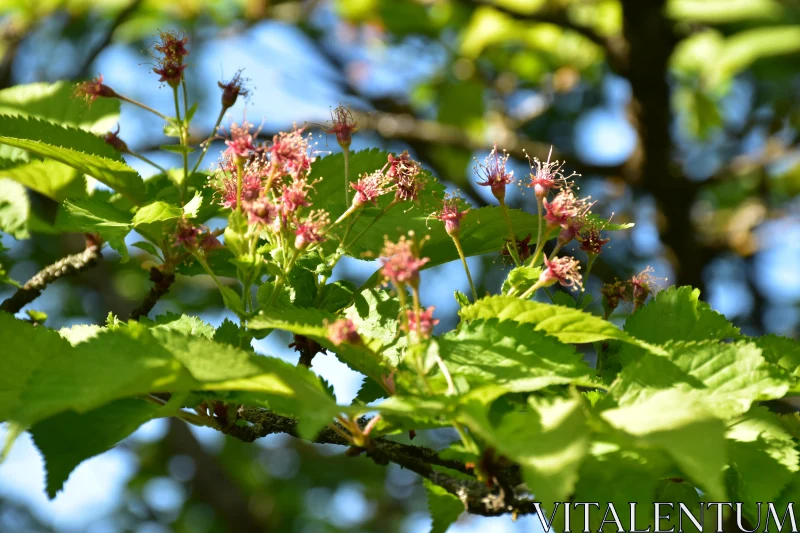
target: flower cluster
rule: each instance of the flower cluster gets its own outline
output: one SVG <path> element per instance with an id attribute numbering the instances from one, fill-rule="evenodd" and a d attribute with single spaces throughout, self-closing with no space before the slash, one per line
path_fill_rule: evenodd
<path id="1" fill-rule="evenodd" d="M 357 345 L 362 343 L 362 340 L 353 321 L 349 319 L 340 319 L 327 326 L 329 339 L 335 346 L 339 346 L 343 344 L 348 344 Z"/>
<path id="2" fill-rule="evenodd" d="M 432 306 L 418 312 L 411 310 L 406 310 L 406 324 L 401 327 L 408 333 L 414 333 L 420 338 L 426 339 L 431 337 L 435 325 L 439 323 L 439 320 L 433 318 L 433 312 L 436 306 Z"/>
<path id="3" fill-rule="evenodd" d="M 407 285 L 413 289 L 417 288 L 419 284 L 420 274 L 420 269 L 430 260 L 427 258 L 419 258 L 416 247 L 413 241 L 402 236 L 397 243 L 393 243 L 387 239 L 381 254 L 381 259 L 383 264 L 382 273 L 385 279 L 389 280 L 401 290 L 403 286 Z"/>
<path id="4" fill-rule="evenodd" d="M 552 146 L 547 161 L 543 162 L 537 158 L 529 159 L 531 168 L 530 176 L 530 180 L 527 186 L 534 189 L 534 193 L 537 199 L 542 201 L 552 189 L 561 189 L 570 187 L 572 177 L 578 175 L 574 173 L 566 177 L 562 171 L 563 163 L 556 160 L 551 162 L 552 150 Z"/>
<path id="5" fill-rule="evenodd" d="M 387 193 L 391 190 L 389 178 L 384 174 L 381 169 L 369 174 L 365 174 L 357 182 L 349 184 L 356 192 L 353 200 L 353 206 L 360 207 L 369 204 L 376 205 L 378 197 Z"/>
<path id="6" fill-rule="evenodd" d="M 159 81 L 167 84 L 174 88 L 178 87 L 183 79 L 184 71 L 188 65 L 184 63 L 184 59 L 189 53 L 185 46 L 189 39 L 183 33 L 174 31 L 166 31 L 160 33 L 160 40 L 153 45 L 158 65 L 153 68 L 153 72 L 161 76 Z"/>
<path id="7" fill-rule="evenodd" d="M 118 96 L 116 92 L 110 87 L 103 83 L 105 77 L 101 74 L 98 74 L 98 76 L 92 80 L 78 84 L 75 90 L 75 95 L 86 99 L 90 103 L 94 101 L 97 97 L 113 98 Z"/>
<path id="8" fill-rule="evenodd" d="M 399 201 L 417 201 L 420 193 L 425 188 L 425 182 L 421 172 L 421 166 L 409 156 L 408 150 L 398 156 L 388 155 L 388 162 L 389 168 L 385 175 L 392 180 L 396 191 L 396 199 Z"/>

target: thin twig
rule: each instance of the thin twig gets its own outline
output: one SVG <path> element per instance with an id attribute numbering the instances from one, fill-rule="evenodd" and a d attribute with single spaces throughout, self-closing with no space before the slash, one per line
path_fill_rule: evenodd
<path id="1" fill-rule="evenodd" d="M 38 298 L 47 286 L 63 276 L 74 274 L 88 269 L 95 264 L 102 257 L 101 253 L 102 241 L 94 235 L 86 234 L 86 248 L 82 252 L 65 257 L 46 267 L 35 275 L 22 287 L 0 305 L 0 310 L 14 314 L 18 312 L 26 305 Z"/>

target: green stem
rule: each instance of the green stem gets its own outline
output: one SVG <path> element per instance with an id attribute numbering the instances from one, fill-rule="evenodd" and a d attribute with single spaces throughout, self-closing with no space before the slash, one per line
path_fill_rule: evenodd
<path id="1" fill-rule="evenodd" d="M 349 192 L 350 187 L 349 180 L 349 146 L 345 146 L 343 149 L 344 166 L 345 182 L 345 198 L 346 200 L 345 205 L 350 205 Z"/>
<path id="2" fill-rule="evenodd" d="M 236 158 L 237 176 L 236 175 L 237 182 L 237 186 L 236 207 L 237 211 L 241 212 L 241 203 L 242 185 L 244 168 L 244 162 L 242 158 L 237 156 Z"/>
<path id="3" fill-rule="evenodd" d="M 589 254 L 589 259 L 587 263 L 587 267 L 584 276 L 584 285 L 582 288 L 581 293 L 576 303 L 576 307 L 579 308 L 584 296 L 585 292 L 585 284 L 591 272 L 592 267 L 594 262 L 598 255 L 594 254 Z"/>
<path id="4" fill-rule="evenodd" d="M 157 164 L 144 156 L 138 153 L 129 150 L 127 153 L 137 158 L 159 170 L 161 172 L 165 174 L 167 173 L 167 170 Z"/>
<path id="5" fill-rule="evenodd" d="M 477 301 L 478 297 L 477 293 L 466 259 L 465 255 L 458 236 L 454 234 L 451 236 L 459 255 L 469 283 L 473 298 L 473 302 Z"/>
<path id="6" fill-rule="evenodd" d="M 370 229 L 393 207 L 398 203 L 398 200 L 395 198 L 369 223 L 367 227 L 358 234 L 349 244 L 345 245 L 343 243 L 343 248 L 347 249 L 351 246 Z"/>
<path id="7" fill-rule="evenodd" d="M 453 427 L 455 428 L 465 447 L 468 451 L 476 455 L 480 455 L 480 450 L 475 442 L 466 432 L 463 426 L 458 422 L 453 421 Z"/>
<path id="8" fill-rule="evenodd" d="M 543 199 L 537 198 L 538 231 L 536 249 L 529 266 L 535 266 L 538 259 L 543 250 L 544 246 L 543 235 Z"/>
<path id="9" fill-rule="evenodd" d="M 398 298 L 400 306 L 401 322 L 403 323 L 405 331 L 409 331 L 408 317 L 406 311 L 406 297 L 404 284 L 397 287 Z"/>
<path id="10" fill-rule="evenodd" d="M 529 298 L 530 296 L 534 294 L 536 290 L 537 290 L 543 286 L 541 282 L 538 281 L 526 291 L 522 294 L 521 293 L 520 298 L 525 299 Z"/>
<path id="11" fill-rule="evenodd" d="M 194 174 L 198 169 L 210 146 L 211 142 L 215 137 L 222 120 L 223 120 L 226 108 L 223 108 L 220 113 L 214 126 L 211 136 L 209 136 L 203 144 L 204 145 L 203 149 L 190 174 Z"/>
<path id="12" fill-rule="evenodd" d="M 508 208 L 504 199 L 500 199 L 500 205 L 509 231 L 510 241 L 508 247 L 509 252 L 517 267 L 521 265 L 520 260 L 518 255 L 517 244 Z"/>
<path id="13" fill-rule="evenodd" d="M 167 122 L 169 119 L 169 117 L 146 105 L 142 103 L 125 96 L 117 94 L 117 98 L 126 102 L 130 103 L 148 111 L 154 114 Z"/>

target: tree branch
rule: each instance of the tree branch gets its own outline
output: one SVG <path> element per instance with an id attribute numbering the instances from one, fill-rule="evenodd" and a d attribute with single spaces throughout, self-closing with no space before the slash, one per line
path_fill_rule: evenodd
<path id="1" fill-rule="evenodd" d="M 489 486 L 475 478 L 474 469 L 461 461 L 441 458 L 436 451 L 426 447 L 409 445 L 382 438 L 373 438 L 369 449 L 353 448 L 351 444 L 330 427 L 326 427 L 314 438 L 314 443 L 348 446 L 357 454 L 364 453 L 377 464 L 385 465 L 391 462 L 412 471 L 438 485 L 460 498 L 469 513 L 487 516 L 496 516 L 509 513 L 526 514 L 534 512 L 533 500 L 505 492 L 500 486 L 513 487 L 521 483 L 519 468 L 513 467 L 504 469 L 500 474 L 502 481 L 499 486 Z M 258 438 L 277 433 L 284 433 L 297 437 L 297 420 L 279 415 L 265 409 L 242 406 L 239 410 L 240 417 L 251 425 L 232 425 L 219 429 L 224 433 L 246 442 L 252 442 Z M 468 479 L 434 470 L 433 466 L 444 467 L 473 477 Z M 367 419 L 360 419 L 359 425 L 366 425 Z"/>
<path id="2" fill-rule="evenodd" d="M 111 21 L 107 30 L 101 41 L 91 48 L 83 62 L 76 71 L 76 77 L 81 78 L 90 76 L 89 69 L 94 61 L 98 56 L 111 42 L 113 35 L 116 30 L 130 15 L 134 13 L 141 4 L 143 0 L 133 0 L 130 4 L 119 12 L 115 18 Z"/>
<path id="3" fill-rule="evenodd" d="M 562 9 L 555 10 L 547 9 L 530 13 L 523 13 L 490 0 L 466 0 L 466 3 L 478 7 L 489 7 L 514 19 L 519 21 L 537 23 L 544 23 L 556 25 L 579 34 L 603 48 L 607 55 L 609 66 L 618 73 L 622 74 L 627 70 L 628 58 L 628 45 L 625 39 L 614 36 L 603 36 L 589 27 L 577 24 L 570 19 L 566 10 Z"/>
<path id="4" fill-rule="evenodd" d="M 166 273 L 154 267 L 150 269 L 149 276 L 154 285 L 145 297 L 142 303 L 131 312 L 129 319 L 137 321 L 142 317 L 147 315 L 153 308 L 160 298 L 166 294 L 175 280 L 175 275 L 172 273 Z"/>
<path id="5" fill-rule="evenodd" d="M 96 235 L 86 234 L 86 247 L 84 251 L 65 257 L 46 267 L 35 275 L 22 287 L 0 305 L 0 310 L 13 314 L 19 312 L 24 306 L 38 298 L 47 286 L 63 276 L 70 275 L 86 270 L 94 265 L 102 257 L 101 252 L 102 242 Z"/>

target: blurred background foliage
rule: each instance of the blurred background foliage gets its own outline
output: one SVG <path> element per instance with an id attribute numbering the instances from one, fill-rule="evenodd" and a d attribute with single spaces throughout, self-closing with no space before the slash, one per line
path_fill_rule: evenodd
<path id="1" fill-rule="evenodd" d="M 598 200 L 596 210 L 637 227 L 617 235 L 588 280 L 588 290 L 651 265 L 671 283 L 700 286 L 706 299 L 750 334 L 773 332 L 796 337 L 800 297 L 800 68 L 800 0 L 0 0 L 0 89 L 36 81 L 83 80 L 102 72 L 107 84 L 154 107 L 170 110 L 171 91 L 159 87 L 147 49 L 160 29 L 184 29 L 191 41 L 190 98 L 200 102 L 193 134 L 199 142 L 209 134 L 219 110 L 218 80 L 228 79 L 243 66 L 253 94 L 233 109 L 231 119 L 240 120 L 243 107 L 265 137 L 297 123 L 323 124 L 338 103 L 350 104 L 361 126 L 353 148 L 408 149 L 450 187 L 459 189 L 476 206 L 492 200 L 475 186 L 471 167 L 496 144 L 512 153 L 518 179 L 527 176 L 526 155 L 546 158 L 550 149 L 579 174 L 580 190 Z M 252 446 L 191 430 L 178 421 L 150 423 L 116 450 L 83 464 L 54 503 L 45 501 L 38 457 L 28 441 L 20 442 L 0 471 L 0 530 L 5 531 L 390 531 L 416 531 L 428 528 L 423 489 L 414 476 L 393 466 L 383 470 L 365 459 L 343 457 L 341 451 L 274 436 Z M 109 311 L 125 319 L 149 288 L 145 257 L 135 248 L 126 264 L 112 251 L 89 273 L 54 284 L 31 308 L 47 312 L 50 328 L 104 320 Z M 82 247 L 82 238 L 48 235 L 43 221 L 54 220 L 57 203 L 35 192 L 12 188 L 0 169 L 1 268 L 22 283 L 47 264 Z M 216 292 L 204 277 L 182 277 L 154 311 L 195 313 L 217 326 L 226 315 Z M 123 106 L 120 135 L 132 148 L 165 165 L 175 164 L 174 155 L 155 152 L 166 139 L 151 116 Z M 446 264 L 424 275 L 424 303 L 436 305 L 443 317 L 456 309 L 451 292 L 459 271 Z M 350 402 L 359 382 L 330 357 L 318 356 L 313 367 L 333 382 L 340 402 Z M 473 260 L 482 288 L 496 290 L 508 265 L 492 256 Z M 486 531 L 532 530 L 534 522 L 499 519 L 464 520 L 456 528 Z M 272 338 L 256 349 L 296 360 L 286 338 Z M 375 268 L 366 262 L 343 262 L 339 277 L 362 278 Z M 534 197 L 517 193 L 508 198 L 511 206 L 535 210 Z M 320 134 L 316 148 L 321 155 L 339 150 L 334 141 Z M 434 433 L 419 436 L 432 446 L 446 441 L 450 436 Z M 151 171 L 132 161 L 145 176 Z M 4 285 L 0 300 L 13 289 Z M 453 317 L 439 325 L 453 327 Z"/>

